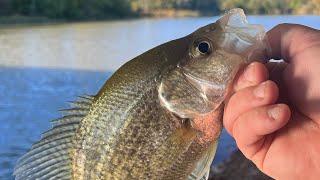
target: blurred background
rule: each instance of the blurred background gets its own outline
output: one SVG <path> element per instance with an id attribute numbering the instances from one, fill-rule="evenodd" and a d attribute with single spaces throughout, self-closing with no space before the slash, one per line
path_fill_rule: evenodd
<path id="1" fill-rule="evenodd" d="M 13 179 L 12 172 L 16 160 L 30 148 L 31 144 L 39 139 L 42 133 L 50 128 L 49 121 L 60 116 L 58 110 L 68 107 L 66 101 L 76 100 L 76 96 L 87 94 L 95 94 L 113 72 L 127 61 L 153 47 L 170 40 L 185 36 L 201 26 L 211 23 L 218 19 L 219 15 L 229 9 L 236 7 L 243 8 L 249 16 L 249 22 L 264 25 L 267 30 L 280 23 L 298 23 L 320 29 L 320 0 L 177 0 L 46 0 L 0 0 L 0 179 Z M 223 132 L 215 161 L 216 165 L 228 158 L 236 148 L 232 138 Z"/>

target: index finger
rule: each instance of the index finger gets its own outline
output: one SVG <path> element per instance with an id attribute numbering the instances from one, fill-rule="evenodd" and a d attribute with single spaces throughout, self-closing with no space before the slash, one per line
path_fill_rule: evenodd
<path id="1" fill-rule="evenodd" d="M 288 62 L 293 60 L 296 54 L 300 52 L 309 47 L 314 46 L 314 44 L 320 42 L 320 37 L 319 35 L 320 31 L 306 26 L 295 24 L 279 24 L 267 32 L 267 38 L 271 48 L 271 54 L 269 59 L 282 59 Z"/>

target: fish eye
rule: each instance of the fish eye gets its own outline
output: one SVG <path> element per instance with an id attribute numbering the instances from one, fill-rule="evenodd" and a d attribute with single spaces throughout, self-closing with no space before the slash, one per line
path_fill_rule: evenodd
<path id="1" fill-rule="evenodd" d="M 198 43 L 197 48 L 198 51 L 202 54 L 208 54 L 210 51 L 210 44 L 206 41 L 200 41 L 202 42 Z"/>

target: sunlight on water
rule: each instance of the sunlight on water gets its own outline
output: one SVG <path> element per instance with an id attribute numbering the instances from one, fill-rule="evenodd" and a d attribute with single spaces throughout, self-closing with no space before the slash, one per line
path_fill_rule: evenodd
<path id="1" fill-rule="evenodd" d="M 9 66 L 43 67 L 58 68 L 101 70 L 114 70 L 118 68 L 127 61 L 153 47 L 173 39 L 187 35 L 199 27 L 215 21 L 218 17 L 192 18 L 168 19 L 147 19 L 123 21 L 84 23 L 65 24 L 59 25 L 27 26 L 0 29 L 0 65 Z M 262 24 L 268 29 L 279 23 L 284 22 L 300 23 L 318 28 L 320 28 L 320 17 L 316 16 L 250 16 L 249 22 Z"/>

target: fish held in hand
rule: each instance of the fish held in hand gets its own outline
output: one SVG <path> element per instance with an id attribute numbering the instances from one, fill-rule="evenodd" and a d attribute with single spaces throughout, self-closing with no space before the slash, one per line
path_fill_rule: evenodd
<path id="1" fill-rule="evenodd" d="M 65 116 L 53 122 L 53 128 L 45 133 L 40 141 L 34 144 L 30 150 L 18 161 L 14 173 L 16 179 L 75 179 L 79 180 L 96 179 L 204 179 L 208 178 L 211 163 L 214 157 L 220 132 L 222 128 L 222 115 L 225 97 L 230 94 L 230 87 L 235 76 L 239 69 L 253 60 L 258 54 L 262 54 L 268 49 L 264 39 L 265 32 L 261 26 L 248 24 L 242 9 L 232 9 L 216 22 L 201 28 L 187 36 L 161 45 L 152 49 L 128 62 L 114 73 L 95 96 L 86 96 L 71 104 L 73 108 L 65 111 Z"/>

